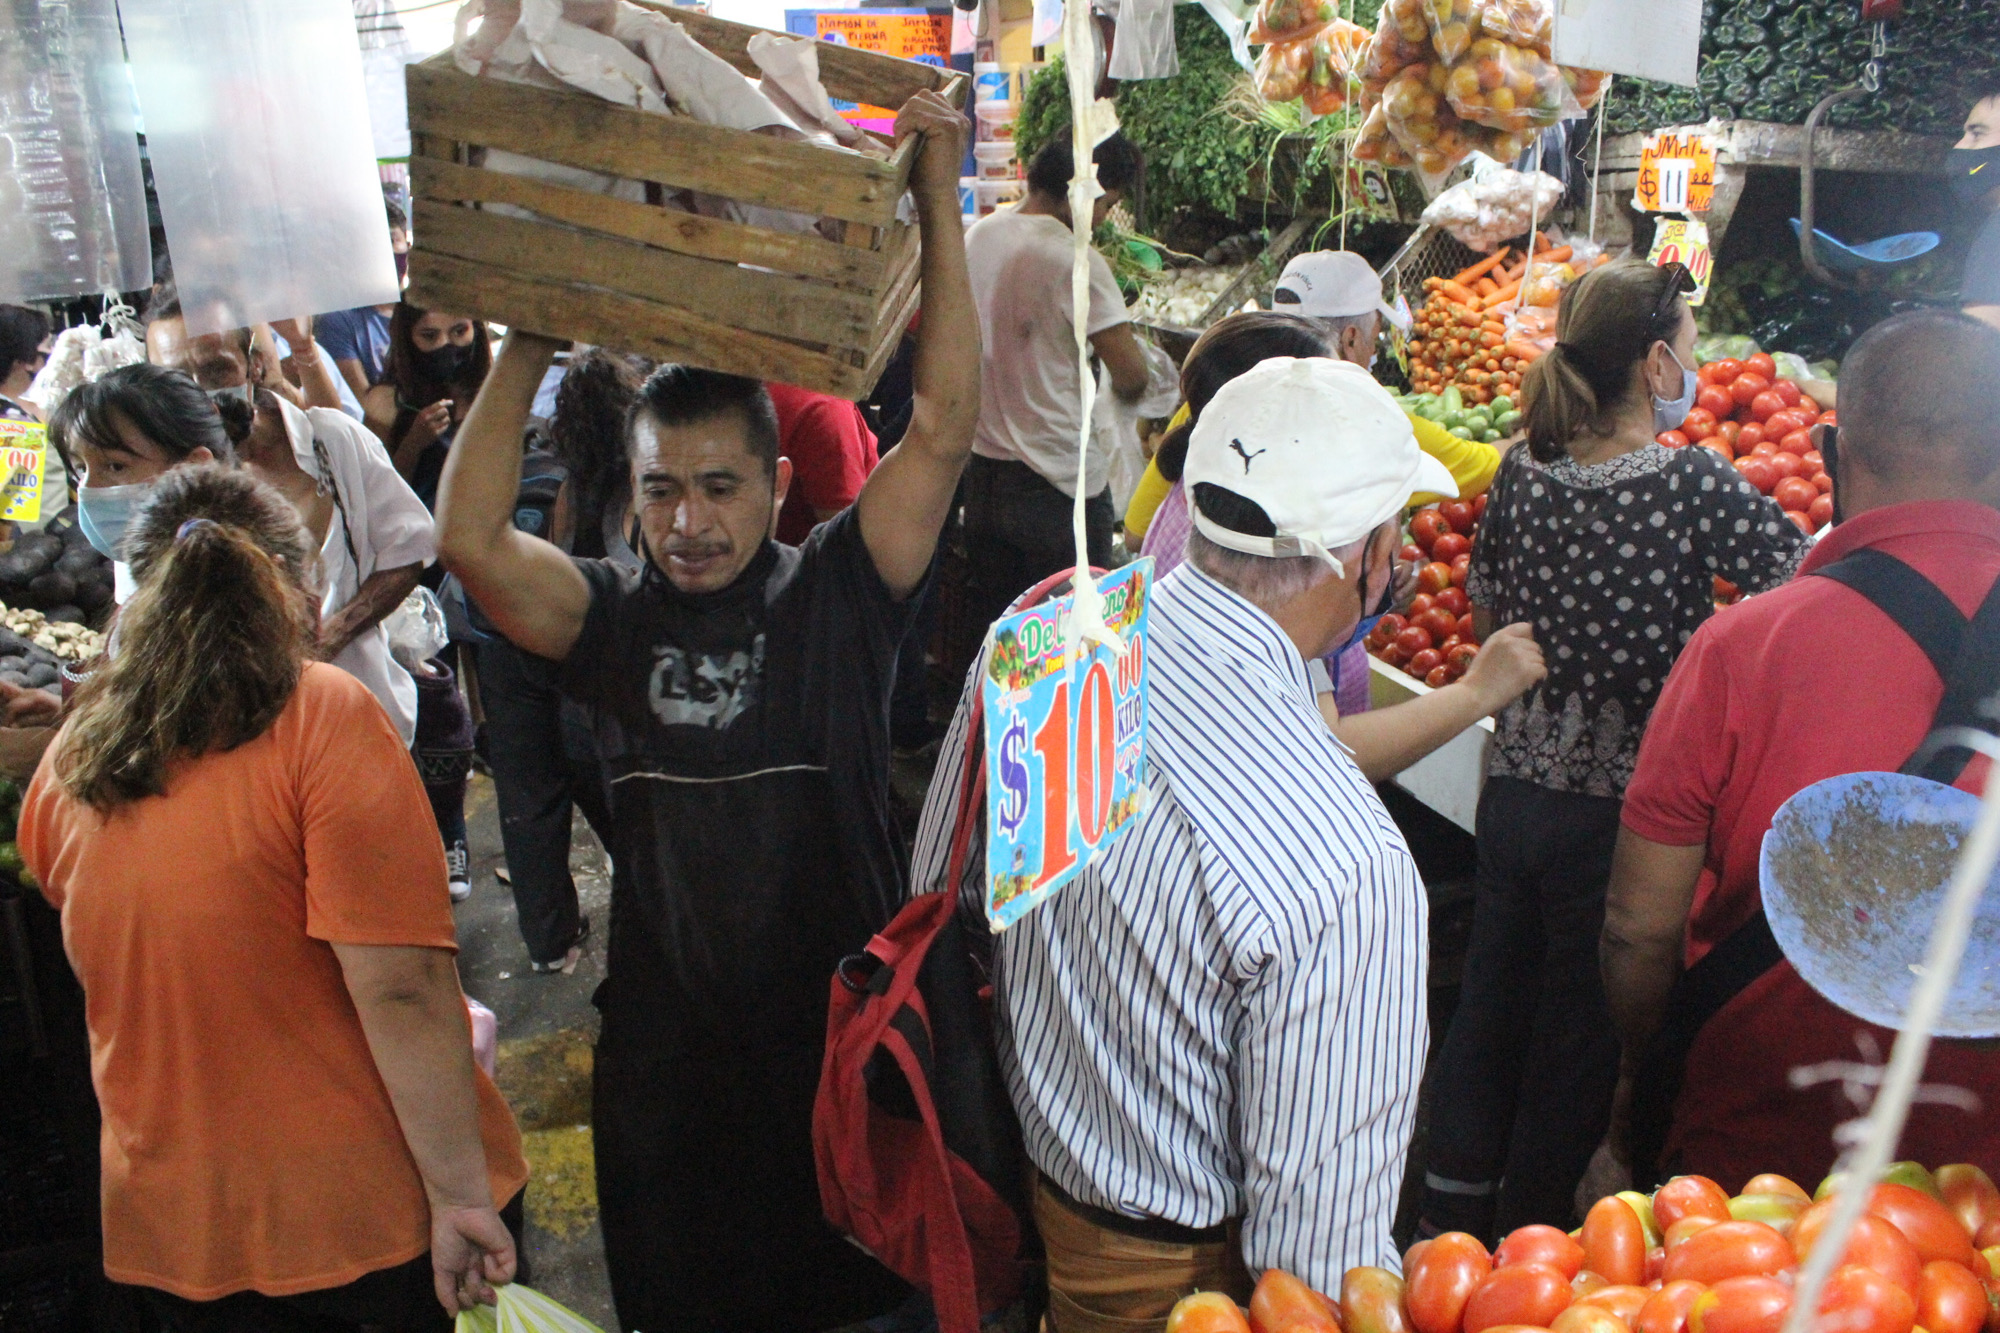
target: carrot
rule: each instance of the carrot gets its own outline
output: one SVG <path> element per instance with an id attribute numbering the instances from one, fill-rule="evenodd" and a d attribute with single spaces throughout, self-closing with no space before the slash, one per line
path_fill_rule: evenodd
<path id="1" fill-rule="evenodd" d="M 1573 255 L 1573 246 L 1562 246 L 1548 250 L 1537 256 L 1537 263 L 1557 264 L 1567 262 Z"/>
<path id="2" fill-rule="evenodd" d="M 1484 276 L 1503 262 L 1511 247 L 1503 246 L 1492 255 L 1479 261 L 1454 275 L 1452 281 L 1462 286 L 1467 285 Z"/>
<path id="3" fill-rule="evenodd" d="M 1553 248 L 1553 243 L 1549 241 L 1546 233 L 1537 232 L 1534 239 L 1533 248 L 1534 255 L 1539 256 L 1545 251 Z"/>
<path id="4" fill-rule="evenodd" d="M 1473 288 L 1476 294 L 1482 297 L 1487 296 L 1498 289 L 1499 284 L 1490 277 L 1480 277 Z"/>
<path id="5" fill-rule="evenodd" d="M 1480 331 L 1498 333 L 1503 335 L 1507 332 L 1504 322 L 1496 319 L 1488 319 L 1482 322 Z"/>
<path id="6" fill-rule="evenodd" d="M 1519 295 L 1521 284 L 1518 280 L 1497 289 L 1494 293 L 1484 298 L 1482 303 L 1484 308 L 1489 310 Z"/>
<path id="7" fill-rule="evenodd" d="M 1452 281 L 1442 281 L 1438 290 L 1454 301 L 1461 304 L 1477 306 L 1478 298 L 1472 291 Z"/>
<path id="8" fill-rule="evenodd" d="M 1508 342 L 1502 349 L 1505 354 L 1511 356 L 1524 365 L 1538 359 L 1541 354 L 1537 349 L 1518 342 Z"/>

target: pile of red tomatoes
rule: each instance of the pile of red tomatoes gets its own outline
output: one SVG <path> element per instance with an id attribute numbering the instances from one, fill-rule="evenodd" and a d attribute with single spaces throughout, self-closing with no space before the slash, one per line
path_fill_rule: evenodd
<path id="1" fill-rule="evenodd" d="M 1478 653 L 1478 646 L 1465 587 L 1477 525 L 1487 506 L 1485 494 L 1468 501 L 1452 501 L 1418 510 L 1409 521 L 1409 540 L 1399 551 L 1400 561 L 1418 565 L 1416 594 L 1403 613 L 1385 615 L 1364 642 L 1372 655 L 1437 689 L 1462 677 Z"/>
<path id="2" fill-rule="evenodd" d="M 1733 463 L 1749 483 L 1774 499 L 1805 532 L 1816 533 L 1832 520 L 1831 480 L 1809 433 L 1816 424 L 1837 424 L 1836 412 L 1822 409 L 1792 381 L 1778 377 L 1773 359 L 1762 352 L 1744 359 L 1724 358 L 1699 366 L 1697 402 L 1680 428 L 1662 433 L 1657 439 L 1671 448 L 1702 444 Z"/>

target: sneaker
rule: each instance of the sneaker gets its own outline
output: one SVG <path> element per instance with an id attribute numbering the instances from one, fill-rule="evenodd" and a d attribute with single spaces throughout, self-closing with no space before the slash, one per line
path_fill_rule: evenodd
<path id="1" fill-rule="evenodd" d="M 572 944 L 561 959 L 544 962 L 531 960 L 529 969 L 536 974 L 573 974 L 582 956 L 582 947 L 590 931 L 590 918 L 584 915 L 580 920 L 579 930 Z"/>
<path id="2" fill-rule="evenodd" d="M 466 843 L 456 842 L 446 849 L 449 895 L 452 902 L 457 903 L 467 900 L 471 895 L 472 887 L 469 877 L 469 853 Z"/>

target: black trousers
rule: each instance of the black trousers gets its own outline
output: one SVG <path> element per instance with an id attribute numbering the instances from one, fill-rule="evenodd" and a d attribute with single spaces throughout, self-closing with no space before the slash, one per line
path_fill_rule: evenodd
<path id="1" fill-rule="evenodd" d="M 360 1333 L 364 1328 L 389 1333 L 449 1333 L 454 1322 L 436 1298 L 430 1255 L 426 1254 L 397 1267 L 371 1272 L 344 1286 L 275 1298 L 251 1290 L 210 1301 L 196 1302 L 153 1288 L 127 1288 L 137 1294 L 151 1327 L 166 1333 Z M 516 1281 L 529 1282 L 527 1259 L 522 1246 L 523 1194 L 517 1194 L 500 1213 L 514 1239 L 519 1262 Z"/>
<path id="2" fill-rule="evenodd" d="M 1599 963 L 1599 938 L 1622 801 L 1550 790 L 1518 779 L 1495 777 L 1486 781 L 1476 816 L 1477 872 L 1474 916 L 1459 1004 L 1436 1058 L 1422 1222 L 1426 1230 L 1463 1230 L 1486 1239 L 1532 1222 L 1570 1228 L 1576 1187 L 1608 1127 L 1620 1049 L 1606 1004 Z"/>
<path id="3" fill-rule="evenodd" d="M 524 652 L 498 636 L 475 647 L 480 693 L 487 720 L 488 755 L 494 778 L 504 847 L 521 933 L 531 958 L 539 962 L 560 961 L 579 935 L 580 921 L 577 892 L 570 868 L 572 806 L 579 808 L 602 842 L 609 846 L 610 824 L 603 772 L 588 724 L 580 709 L 563 701 L 555 686 L 556 665 Z"/>
<path id="4" fill-rule="evenodd" d="M 968 567 L 965 605 L 978 625 L 996 620 L 1016 597 L 1044 578 L 1075 565 L 1071 498 L 1024 463 L 990 459 L 974 454 L 964 475 L 964 520 Z M 1109 565 L 1114 514 L 1109 489 L 1086 501 L 1086 541 L 1090 563 L 1100 567 Z"/>

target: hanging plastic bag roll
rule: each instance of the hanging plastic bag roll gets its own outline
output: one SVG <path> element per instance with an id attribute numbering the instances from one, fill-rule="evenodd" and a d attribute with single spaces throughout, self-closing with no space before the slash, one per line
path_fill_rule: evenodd
<path id="1" fill-rule="evenodd" d="M 600 1327 L 540 1293 L 517 1282 L 497 1288 L 494 1306 L 477 1306 L 456 1316 L 455 1333 L 605 1333 Z"/>

